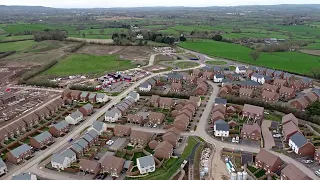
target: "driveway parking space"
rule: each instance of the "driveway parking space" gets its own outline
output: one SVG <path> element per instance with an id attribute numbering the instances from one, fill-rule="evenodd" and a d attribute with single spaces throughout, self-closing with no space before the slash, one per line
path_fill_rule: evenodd
<path id="1" fill-rule="evenodd" d="M 271 127 L 271 123 L 272 121 L 267 120 L 263 120 L 261 127 L 262 128 L 262 132 L 264 140 L 264 147 L 267 149 L 271 149 L 274 145 L 275 147 L 275 144 L 272 134 L 269 130 L 270 125 Z"/>

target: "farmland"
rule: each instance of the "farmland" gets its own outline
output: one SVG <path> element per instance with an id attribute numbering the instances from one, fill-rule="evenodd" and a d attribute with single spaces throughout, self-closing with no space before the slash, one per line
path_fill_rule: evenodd
<path id="1" fill-rule="evenodd" d="M 26 35 L 16 36 L 12 36 L 0 35 L 0 41 L 4 41 L 17 40 L 26 39 L 33 38 L 33 35 Z"/>
<path id="2" fill-rule="evenodd" d="M 110 71 L 114 71 L 127 69 L 132 68 L 135 66 L 132 62 L 128 60 L 124 60 L 120 59 L 116 56 L 111 55 L 109 56 L 99 56 L 79 54 L 74 54 L 60 61 L 55 65 L 51 68 L 44 72 L 43 75 L 60 76 L 64 76 L 81 74 L 100 75 L 106 72 Z"/>
<path id="3" fill-rule="evenodd" d="M 8 43 L 0 43 L 0 51 L 23 51 L 30 48 L 34 45 L 36 44 L 36 42 L 32 40 L 29 40 L 27 41 L 12 42 Z"/>
<path id="4" fill-rule="evenodd" d="M 320 67 L 319 57 L 314 56 L 295 52 L 287 52 L 265 53 L 261 53 L 260 58 L 256 61 L 252 60 L 249 55 L 252 50 L 246 47 L 239 45 L 213 41 L 208 41 L 204 42 L 184 42 L 179 45 L 185 48 L 190 49 L 213 56 L 218 57 L 229 59 L 245 63 L 250 64 L 283 70 L 290 72 L 294 72 L 302 74 L 309 74 L 312 67 Z M 303 63 L 300 62 L 303 60 Z"/>

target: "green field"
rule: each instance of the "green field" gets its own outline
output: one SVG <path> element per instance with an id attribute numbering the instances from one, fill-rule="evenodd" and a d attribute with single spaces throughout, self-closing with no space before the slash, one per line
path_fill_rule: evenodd
<path id="1" fill-rule="evenodd" d="M 71 31 L 75 29 L 74 27 L 58 24 L 22 24 L 16 23 L 18 24 L 2 24 L 0 27 L 3 30 L 8 33 L 14 33 L 28 31 L 42 31 L 46 29 L 57 29 Z"/>
<path id="2" fill-rule="evenodd" d="M 5 35 L 0 35 L 0 41 L 3 41 L 16 40 L 26 39 L 33 38 L 33 35 L 28 35 L 14 36 L 8 36 L 8 37 Z"/>
<path id="3" fill-rule="evenodd" d="M 111 39 L 111 35 L 97 35 L 99 34 L 92 35 L 86 34 L 84 38 L 83 36 L 82 34 L 69 34 L 68 37 L 74 37 L 79 38 L 94 39 Z"/>
<path id="4" fill-rule="evenodd" d="M 320 43 L 311 43 L 313 44 L 309 44 L 308 46 L 303 47 L 303 49 L 311 49 L 320 50 Z"/>
<path id="5" fill-rule="evenodd" d="M 206 61 L 206 64 L 215 65 L 224 65 L 228 63 L 224 61 L 223 61 Z"/>
<path id="6" fill-rule="evenodd" d="M 36 42 L 32 40 L 27 40 L 29 41 L 22 41 L 6 43 L 0 43 L 0 50 L 1 52 L 8 51 L 23 51 L 27 49 L 32 48 L 32 46 L 36 44 L 38 42 Z"/>
<path id="7" fill-rule="evenodd" d="M 96 75 L 100 75 L 106 72 L 121 70 L 133 68 L 135 65 L 129 60 L 122 60 L 117 57 L 112 55 L 108 56 L 99 56 L 79 54 L 74 54 L 60 61 L 55 65 L 54 66 L 43 73 L 45 75 L 63 76 L 83 74 Z"/>
<path id="8" fill-rule="evenodd" d="M 172 63 L 173 65 L 181 69 L 189 68 L 198 66 L 200 64 L 193 62 L 176 62 Z"/>
<path id="9" fill-rule="evenodd" d="M 319 57 L 314 56 L 295 52 L 278 52 L 270 54 L 271 53 L 261 53 L 260 58 L 256 61 L 252 60 L 249 54 L 252 50 L 246 47 L 239 45 L 213 41 L 207 41 L 205 42 L 186 42 L 180 43 L 180 46 L 189 49 L 197 51 L 213 56 L 234 60 L 250 64 L 283 70 L 290 72 L 294 72 L 302 74 L 310 74 L 311 68 L 315 67 L 319 67 L 320 65 Z"/>

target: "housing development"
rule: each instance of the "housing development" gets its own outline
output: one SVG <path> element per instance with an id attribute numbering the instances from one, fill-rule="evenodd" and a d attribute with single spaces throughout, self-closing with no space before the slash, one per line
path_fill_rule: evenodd
<path id="1" fill-rule="evenodd" d="M 244 36 L 250 32 L 242 32 L 238 26 L 234 26 L 231 32 L 211 30 L 209 25 L 199 25 L 187 34 L 181 29 L 178 37 L 170 36 L 170 29 L 153 32 L 147 29 L 143 29 L 145 21 L 162 23 L 155 18 L 160 16 L 165 21 L 182 16 L 180 11 L 167 10 L 173 15 L 150 12 L 143 10 L 133 13 L 131 8 L 117 11 L 81 9 L 69 10 L 61 9 L 47 10 L 43 7 L 34 7 L 29 11 L 17 8 L 13 14 L 22 19 L 25 30 L 11 32 L 9 27 L 19 24 L 16 17 L 0 18 L 0 75 L 4 78 L 0 80 L 0 179 L 11 180 L 87 180 L 91 179 L 142 180 L 248 180 L 276 179 L 281 180 L 305 180 L 320 179 L 320 102 L 319 61 L 311 61 L 315 69 L 310 73 L 289 65 L 285 68 L 263 64 L 261 59 L 267 56 L 277 57 L 278 53 L 288 53 L 309 54 L 302 51 L 296 52 L 297 47 L 295 34 L 288 35 L 290 40 L 270 36 L 287 37 L 286 33 L 279 35 L 267 27 L 269 38 L 221 38 L 226 35 L 231 37 Z M 198 43 L 223 41 L 223 45 L 261 46 L 261 50 L 251 47 L 249 55 L 255 62 L 249 62 L 219 54 L 214 55 L 204 51 L 191 48 L 186 43 Z M 296 21 L 281 26 L 304 26 L 317 29 L 319 22 L 313 22 L 311 15 L 304 18 L 300 15 Z M 245 16 L 252 11 L 231 9 L 233 13 L 219 12 L 217 18 L 206 16 L 206 21 L 218 21 L 222 18 L 238 16 Z M 62 18 L 70 21 L 70 25 L 53 29 L 49 22 Z M 306 39 L 316 38 L 313 43 L 318 43 L 319 34 L 315 37 L 310 32 L 299 37 L 310 44 Z M 19 43 L 34 43 L 31 49 L 19 50 Z M 13 51 L 7 50 L 3 43 L 10 47 L 13 42 L 18 44 Z M 35 24 L 48 29 L 28 31 L 30 27 L 36 28 Z M 75 33 L 67 29 L 73 27 L 72 23 L 78 22 Z M 282 50 L 282 43 L 290 44 L 289 50 Z M 10 5 L 1 8 L 10 14 Z M 157 30 L 161 24 L 148 24 Z M 105 27 L 99 30 L 99 39 L 96 31 L 101 24 Z M 104 34 L 111 29 L 118 29 L 109 34 Z M 30 62 L 24 62 L 23 58 L 30 58 Z M 282 12 L 284 17 L 291 12 Z M 228 53 L 238 50 L 230 48 Z M 156 40 L 151 39 L 154 34 Z M 300 65 L 304 68 L 309 65 Z"/>

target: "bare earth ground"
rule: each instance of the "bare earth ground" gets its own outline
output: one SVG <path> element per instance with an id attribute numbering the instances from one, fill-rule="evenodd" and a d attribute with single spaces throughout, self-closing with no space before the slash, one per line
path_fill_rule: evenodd
<path id="1" fill-rule="evenodd" d="M 149 60 L 149 58 L 151 55 L 151 54 L 155 53 L 150 47 L 140 46 L 115 46 L 95 45 L 89 45 L 82 48 L 77 52 L 80 53 L 96 55 L 108 55 L 113 54 L 118 55 L 125 59 L 136 60 Z"/>
<path id="2" fill-rule="evenodd" d="M 112 44 L 113 42 L 113 40 L 111 39 L 90 39 L 80 38 L 68 37 L 67 40 L 71 40 L 80 41 L 78 42 L 82 41 L 86 41 L 88 43 L 97 43 L 108 44 Z"/>
<path id="3" fill-rule="evenodd" d="M 320 56 L 320 50 L 310 50 L 302 49 L 304 50 L 300 50 L 300 52 L 307 54 L 313 55 Z"/>

